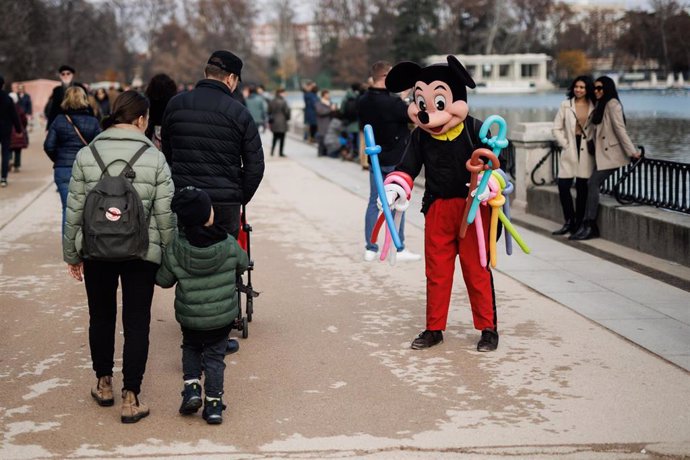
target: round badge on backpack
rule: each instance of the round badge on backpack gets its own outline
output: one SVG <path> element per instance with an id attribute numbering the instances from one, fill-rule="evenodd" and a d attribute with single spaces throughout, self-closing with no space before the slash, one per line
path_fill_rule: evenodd
<path id="1" fill-rule="evenodd" d="M 122 214 L 122 213 L 119 209 L 114 207 L 109 207 L 111 208 L 108 208 L 105 214 L 106 218 L 110 221 L 114 221 L 113 222 L 117 221 L 121 218 Z"/>

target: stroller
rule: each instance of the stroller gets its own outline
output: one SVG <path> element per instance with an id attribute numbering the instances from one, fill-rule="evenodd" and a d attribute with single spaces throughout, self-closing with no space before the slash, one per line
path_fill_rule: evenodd
<path id="1" fill-rule="evenodd" d="M 254 266 L 254 263 L 251 257 L 251 238 L 250 236 L 252 229 L 246 218 L 246 206 L 242 205 L 240 220 L 240 230 L 238 236 L 238 243 L 247 253 L 249 261 L 246 273 L 246 285 L 242 275 L 238 275 L 237 282 L 238 306 L 238 315 L 233 324 L 232 328 L 241 332 L 242 338 L 248 338 L 248 323 L 252 321 L 253 311 L 253 299 L 259 296 L 259 292 L 253 290 L 251 277 Z M 246 296 L 245 309 L 246 316 L 243 314 L 242 301 L 243 294 Z"/>

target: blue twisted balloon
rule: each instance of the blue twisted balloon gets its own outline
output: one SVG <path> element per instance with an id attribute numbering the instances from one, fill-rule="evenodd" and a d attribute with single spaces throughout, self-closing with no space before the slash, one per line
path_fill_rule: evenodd
<path id="1" fill-rule="evenodd" d="M 365 138 L 365 152 L 370 158 L 375 183 L 382 207 L 383 213 L 389 230 L 391 235 L 392 241 L 398 251 L 402 251 L 403 247 L 399 237 L 391 211 L 387 201 L 383 181 L 382 173 L 378 159 L 378 155 L 381 151 L 381 147 L 375 143 L 372 125 L 366 124 L 363 129 Z"/>
<path id="2" fill-rule="evenodd" d="M 482 142 L 491 148 L 494 154 L 498 157 L 502 149 L 508 147 L 507 132 L 507 125 L 505 120 L 499 115 L 490 115 L 483 123 L 480 129 L 479 136 Z M 473 223 L 477 213 L 480 202 L 479 196 L 485 191 L 491 174 L 484 174 L 476 192 L 469 211 L 467 219 L 468 224 Z M 496 137 L 487 138 L 490 126 L 495 123 L 499 125 L 499 131 Z M 491 161 L 488 161 L 489 169 L 492 166 Z"/>

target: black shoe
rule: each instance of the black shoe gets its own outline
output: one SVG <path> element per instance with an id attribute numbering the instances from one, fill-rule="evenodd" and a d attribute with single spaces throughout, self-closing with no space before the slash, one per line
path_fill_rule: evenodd
<path id="1" fill-rule="evenodd" d="M 281 154 L 278 155 L 281 157 L 286 157 L 286 155 L 281 153 Z"/>
<path id="2" fill-rule="evenodd" d="M 487 328 L 482 331 L 481 338 L 477 345 L 477 351 L 481 352 L 496 351 L 499 341 L 499 336 L 497 331 Z"/>
<path id="3" fill-rule="evenodd" d="M 200 384 L 195 382 L 190 384 L 185 384 L 181 394 L 183 398 L 181 405 L 179 409 L 179 413 L 185 415 L 189 415 L 197 412 L 202 405 L 201 392 L 201 388 Z"/>
<path id="4" fill-rule="evenodd" d="M 411 348 L 416 350 L 429 348 L 439 344 L 443 342 L 443 336 L 442 331 L 436 331 L 424 330 L 411 344 Z"/>
<path id="5" fill-rule="evenodd" d="M 578 231 L 570 236 L 568 240 L 588 240 L 594 238 L 599 237 L 599 231 L 595 221 L 589 221 L 585 220 L 582 224 Z"/>
<path id="6" fill-rule="evenodd" d="M 209 424 L 222 424 L 222 411 L 227 408 L 220 399 L 212 400 L 206 399 L 205 401 L 204 408 L 202 414 L 203 419 Z"/>
<path id="7" fill-rule="evenodd" d="M 558 230 L 552 232 L 552 235 L 563 235 L 567 233 L 571 233 L 576 231 L 578 227 L 575 223 L 575 221 L 571 219 L 571 220 L 566 221 L 566 223 Z"/>
<path id="8" fill-rule="evenodd" d="M 234 339 L 228 339 L 227 341 L 225 354 L 227 355 L 235 353 L 239 350 L 240 346 L 238 341 Z"/>

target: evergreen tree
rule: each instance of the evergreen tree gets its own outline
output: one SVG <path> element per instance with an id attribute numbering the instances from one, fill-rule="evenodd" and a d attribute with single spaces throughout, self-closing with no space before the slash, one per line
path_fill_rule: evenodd
<path id="1" fill-rule="evenodd" d="M 407 60 L 421 62 L 430 55 L 437 53 L 436 38 L 438 31 L 439 20 L 436 13 L 439 8 L 439 0 L 401 0 L 399 13 L 396 19 L 396 29 L 394 39 L 394 52 L 396 61 Z"/>

